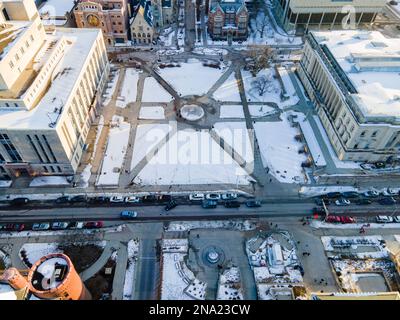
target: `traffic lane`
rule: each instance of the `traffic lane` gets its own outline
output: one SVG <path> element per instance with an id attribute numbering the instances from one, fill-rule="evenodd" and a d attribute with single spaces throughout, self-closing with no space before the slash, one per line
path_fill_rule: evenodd
<path id="1" fill-rule="evenodd" d="M 160 220 L 199 219 L 222 219 L 246 217 L 248 218 L 257 217 L 310 216 L 315 205 L 308 203 L 283 203 L 279 204 L 266 204 L 259 208 L 249 208 L 242 206 L 239 208 L 227 208 L 220 206 L 214 209 L 204 209 L 200 206 L 192 205 L 188 206 L 184 205 L 179 206 L 170 211 L 166 212 L 162 206 L 148 206 L 140 207 L 136 206 L 128 207 L 122 207 L 70 208 L 30 210 L 11 211 L 0 211 L 0 222 L 7 222 L 30 221 L 39 221 L 44 219 L 48 221 L 52 221 L 69 220 L 73 221 L 82 220 L 120 220 L 120 212 L 124 210 L 132 210 L 138 212 L 138 217 L 133 221 Z M 334 207 L 328 207 L 329 214 L 365 216 L 370 216 L 380 214 L 391 214 L 397 210 L 394 206 L 380 206 L 369 205 L 361 206 Z"/>

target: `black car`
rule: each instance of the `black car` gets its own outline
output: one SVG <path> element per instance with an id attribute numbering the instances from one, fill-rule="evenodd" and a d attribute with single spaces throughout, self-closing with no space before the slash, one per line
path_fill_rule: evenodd
<path id="1" fill-rule="evenodd" d="M 225 207 L 228 208 L 239 208 L 241 204 L 239 201 L 234 201 L 234 200 L 232 201 L 226 201 L 224 204 Z"/>
<path id="2" fill-rule="evenodd" d="M 165 211 L 169 211 L 176 207 L 178 205 L 176 201 L 172 200 L 165 206 L 164 210 L 165 208 Z"/>
<path id="3" fill-rule="evenodd" d="M 149 203 L 156 202 L 158 200 L 156 196 L 154 195 L 146 195 L 148 196 L 144 196 L 142 199 L 142 202 L 145 203 Z"/>
<path id="4" fill-rule="evenodd" d="M 331 199 L 336 198 L 338 198 L 342 196 L 340 192 L 329 192 L 331 193 L 327 193 L 326 196 Z"/>
<path id="5" fill-rule="evenodd" d="M 110 202 L 110 198 L 108 197 L 101 196 L 97 197 L 89 198 L 89 202 L 92 203 L 106 203 Z"/>
<path id="6" fill-rule="evenodd" d="M 85 195 L 78 195 L 73 197 L 72 197 L 70 201 L 73 203 L 83 202 L 87 202 L 85 201 L 87 200 Z"/>
<path id="7" fill-rule="evenodd" d="M 393 205 L 397 202 L 396 201 L 393 197 L 386 197 L 381 199 L 377 202 L 380 204 L 383 205 Z"/>
<path id="8" fill-rule="evenodd" d="M 162 195 L 158 196 L 158 201 L 161 202 L 168 202 L 172 200 L 172 199 L 171 195 Z"/>
<path id="9" fill-rule="evenodd" d="M 343 195 L 341 196 L 347 199 L 356 198 L 360 197 L 358 196 L 360 195 L 356 192 L 354 191 L 350 191 L 348 192 L 344 192 L 340 195 Z"/>
<path id="10" fill-rule="evenodd" d="M 369 199 L 361 198 L 362 199 L 358 199 L 355 203 L 358 205 L 368 205 L 372 203 L 373 202 Z"/>
<path id="11" fill-rule="evenodd" d="M 13 206 L 17 206 L 24 205 L 29 203 L 29 199 L 25 197 L 19 197 L 21 198 L 16 198 L 10 201 L 10 204 Z"/>
<path id="12" fill-rule="evenodd" d="M 54 201 L 58 204 L 60 204 L 69 203 L 70 199 L 69 196 L 63 196 L 58 198 Z"/>
<path id="13" fill-rule="evenodd" d="M 261 207 L 261 205 L 262 205 L 260 200 L 247 200 L 249 201 L 245 201 L 247 202 L 245 203 L 247 207 L 251 208 L 252 207 Z"/>

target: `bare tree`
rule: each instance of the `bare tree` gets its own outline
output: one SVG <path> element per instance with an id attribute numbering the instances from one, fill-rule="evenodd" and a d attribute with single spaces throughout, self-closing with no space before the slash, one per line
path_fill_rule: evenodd
<path id="1" fill-rule="evenodd" d="M 257 77 L 252 83 L 252 88 L 256 89 L 258 91 L 259 95 L 259 96 L 263 96 L 267 91 L 269 84 L 268 78 L 264 75 Z"/>
<path id="2" fill-rule="evenodd" d="M 269 24 L 269 19 L 265 12 L 260 12 L 257 17 L 256 19 L 255 26 L 257 31 L 260 35 L 260 39 L 264 37 L 265 30 L 266 28 Z"/>
<path id="3" fill-rule="evenodd" d="M 247 68 L 251 73 L 253 77 L 257 77 L 256 76 L 260 71 L 269 67 L 272 59 L 273 57 L 273 51 L 270 47 L 262 46 L 250 46 L 248 52 L 248 57 L 246 66 Z"/>

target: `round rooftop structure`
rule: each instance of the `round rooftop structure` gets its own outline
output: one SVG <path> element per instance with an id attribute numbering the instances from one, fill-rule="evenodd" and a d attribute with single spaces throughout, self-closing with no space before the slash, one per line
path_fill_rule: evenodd
<path id="1" fill-rule="evenodd" d="M 40 298 L 49 299 L 74 300 L 87 300 L 91 298 L 90 294 L 85 287 L 68 256 L 58 253 L 57 253 L 44 256 L 33 265 L 28 274 L 28 282 L 30 290 L 33 294 Z"/>

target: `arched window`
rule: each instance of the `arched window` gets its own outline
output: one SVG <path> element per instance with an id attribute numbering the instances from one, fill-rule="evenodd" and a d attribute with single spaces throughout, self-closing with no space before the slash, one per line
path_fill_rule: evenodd
<path id="1" fill-rule="evenodd" d="M 132 33 L 132 37 L 135 38 L 136 38 L 136 33 Z"/>
<path id="2" fill-rule="evenodd" d="M 147 36 L 149 39 L 151 37 L 150 33 L 148 33 Z"/>

